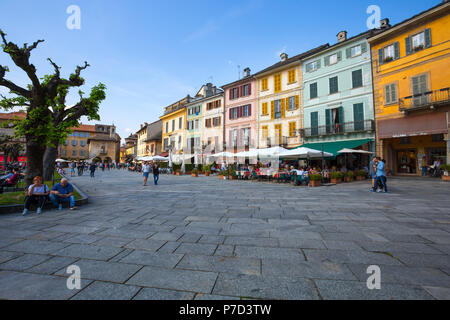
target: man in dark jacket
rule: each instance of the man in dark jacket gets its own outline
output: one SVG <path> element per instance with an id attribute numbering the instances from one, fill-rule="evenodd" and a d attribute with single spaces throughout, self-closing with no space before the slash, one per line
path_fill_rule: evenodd
<path id="1" fill-rule="evenodd" d="M 159 167 L 157 163 L 156 162 L 153 166 L 153 170 L 154 184 L 156 185 L 158 184 L 159 176 Z"/>

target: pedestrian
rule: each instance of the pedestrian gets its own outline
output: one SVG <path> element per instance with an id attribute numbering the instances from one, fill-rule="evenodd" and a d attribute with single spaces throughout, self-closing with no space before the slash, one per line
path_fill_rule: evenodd
<path id="1" fill-rule="evenodd" d="M 422 177 L 427 176 L 428 176 L 428 169 L 426 156 L 423 156 L 421 162 Z"/>
<path id="2" fill-rule="evenodd" d="M 370 160 L 369 167 L 369 172 L 372 182 L 372 186 L 371 190 L 375 187 L 376 173 L 376 161 L 377 159 L 375 155 L 371 161 Z"/>
<path id="3" fill-rule="evenodd" d="M 143 175 L 144 179 L 143 186 L 147 186 L 147 181 L 150 173 L 151 167 L 146 161 L 143 166 Z"/>
<path id="4" fill-rule="evenodd" d="M 158 184 L 159 176 L 159 167 L 157 163 L 156 162 L 153 166 L 153 170 L 154 184 L 156 185 Z"/>
<path id="5" fill-rule="evenodd" d="M 24 207 L 23 216 L 27 215 L 30 208 L 31 203 L 35 202 L 38 205 L 37 210 L 37 214 L 41 214 L 42 210 L 47 198 L 50 193 L 50 190 L 48 186 L 42 183 L 42 179 L 40 176 L 36 176 L 33 180 L 33 184 L 29 186 L 28 191 L 27 189 Z"/>
<path id="6" fill-rule="evenodd" d="M 71 162 L 70 167 L 70 171 L 71 177 L 75 176 L 75 170 L 76 166 L 75 162 Z"/>
<path id="7" fill-rule="evenodd" d="M 73 187 L 70 183 L 69 184 L 67 179 L 63 178 L 60 182 L 53 187 L 51 192 L 50 195 L 50 199 L 53 203 L 54 207 L 61 211 L 62 209 L 62 203 L 65 202 L 69 202 L 70 210 L 76 210 L 75 203 L 75 198 L 73 195 Z"/>
<path id="8" fill-rule="evenodd" d="M 89 168 L 90 172 L 90 176 L 91 178 L 95 178 L 95 176 L 96 164 L 92 162 Z"/>
<path id="9" fill-rule="evenodd" d="M 374 192 L 376 192 L 378 187 L 379 182 L 380 183 L 385 194 L 386 192 L 387 194 L 386 176 L 385 167 L 385 163 L 384 159 L 383 162 L 378 156 L 376 162 L 377 166 L 376 171 L 376 176 L 375 187 L 371 190 Z"/>

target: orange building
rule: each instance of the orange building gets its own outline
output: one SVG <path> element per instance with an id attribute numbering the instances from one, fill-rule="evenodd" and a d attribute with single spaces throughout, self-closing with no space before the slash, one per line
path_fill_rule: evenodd
<path id="1" fill-rule="evenodd" d="M 419 175 L 423 159 L 430 165 L 438 158 L 443 164 L 449 161 L 449 148 L 450 72 L 450 2 L 446 1 L 434 7 L 391 27 L 388 20 L 382 21 L 382 32 L 368 39 L 371 46 L 374 95 L 375 117 L 377 129 L 377 154 L 386 160 L 388 169 L 394 174 L 406 174 Z"/>

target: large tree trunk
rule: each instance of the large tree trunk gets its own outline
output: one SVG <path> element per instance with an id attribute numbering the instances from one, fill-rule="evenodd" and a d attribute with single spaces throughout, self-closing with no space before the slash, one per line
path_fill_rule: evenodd
<path id="1" fill-rule="evenodd" d="M 25 186 L 27 187 L 33 183 L 33 178 L 37 176 L 43 176 L 43 158 L 45 151 L 45 146 L 43 146 L 38 142 L 33 141 L 27 137 L 27 144 L 26 142 L 27 150 L 26 154 L 27 156 L 27 167 L 25 179 Z"/>
<path id="2" fill-rule="evenodd" d="M 49 146 L 47 146 L 45 152 L 43 160 L 44 177 L 44 181 L 51 181 L 52 179 L 55 168 L 55 160 L 57 159 L 58 153 L 58 142 L 54 142 L 52 143 L 56 146 L 55 147 Z"/>

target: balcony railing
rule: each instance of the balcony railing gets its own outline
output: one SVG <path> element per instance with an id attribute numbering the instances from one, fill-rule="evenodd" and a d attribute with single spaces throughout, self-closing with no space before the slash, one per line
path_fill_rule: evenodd
<path id="1" fill-rule="evenodd" d="M 420 94 L 413 95 L 399 99 L 399 107 L 400 111 L 404 112 L 437 107 L 446 104 L 450 103 L 450 87 L 449 87 L 438 90 L 425 92 Z"/>
<path id="2" fill-rule="evenodd" d="M 374 132 L 375 128 L 374 120 L 363 120 L 365 121 L 348 122 L 339 124 L 314 127 L 302 129 L 300 131 L 300 137 L 315 137 L 332 135 L 349 133 L 366 132 Z"/>

